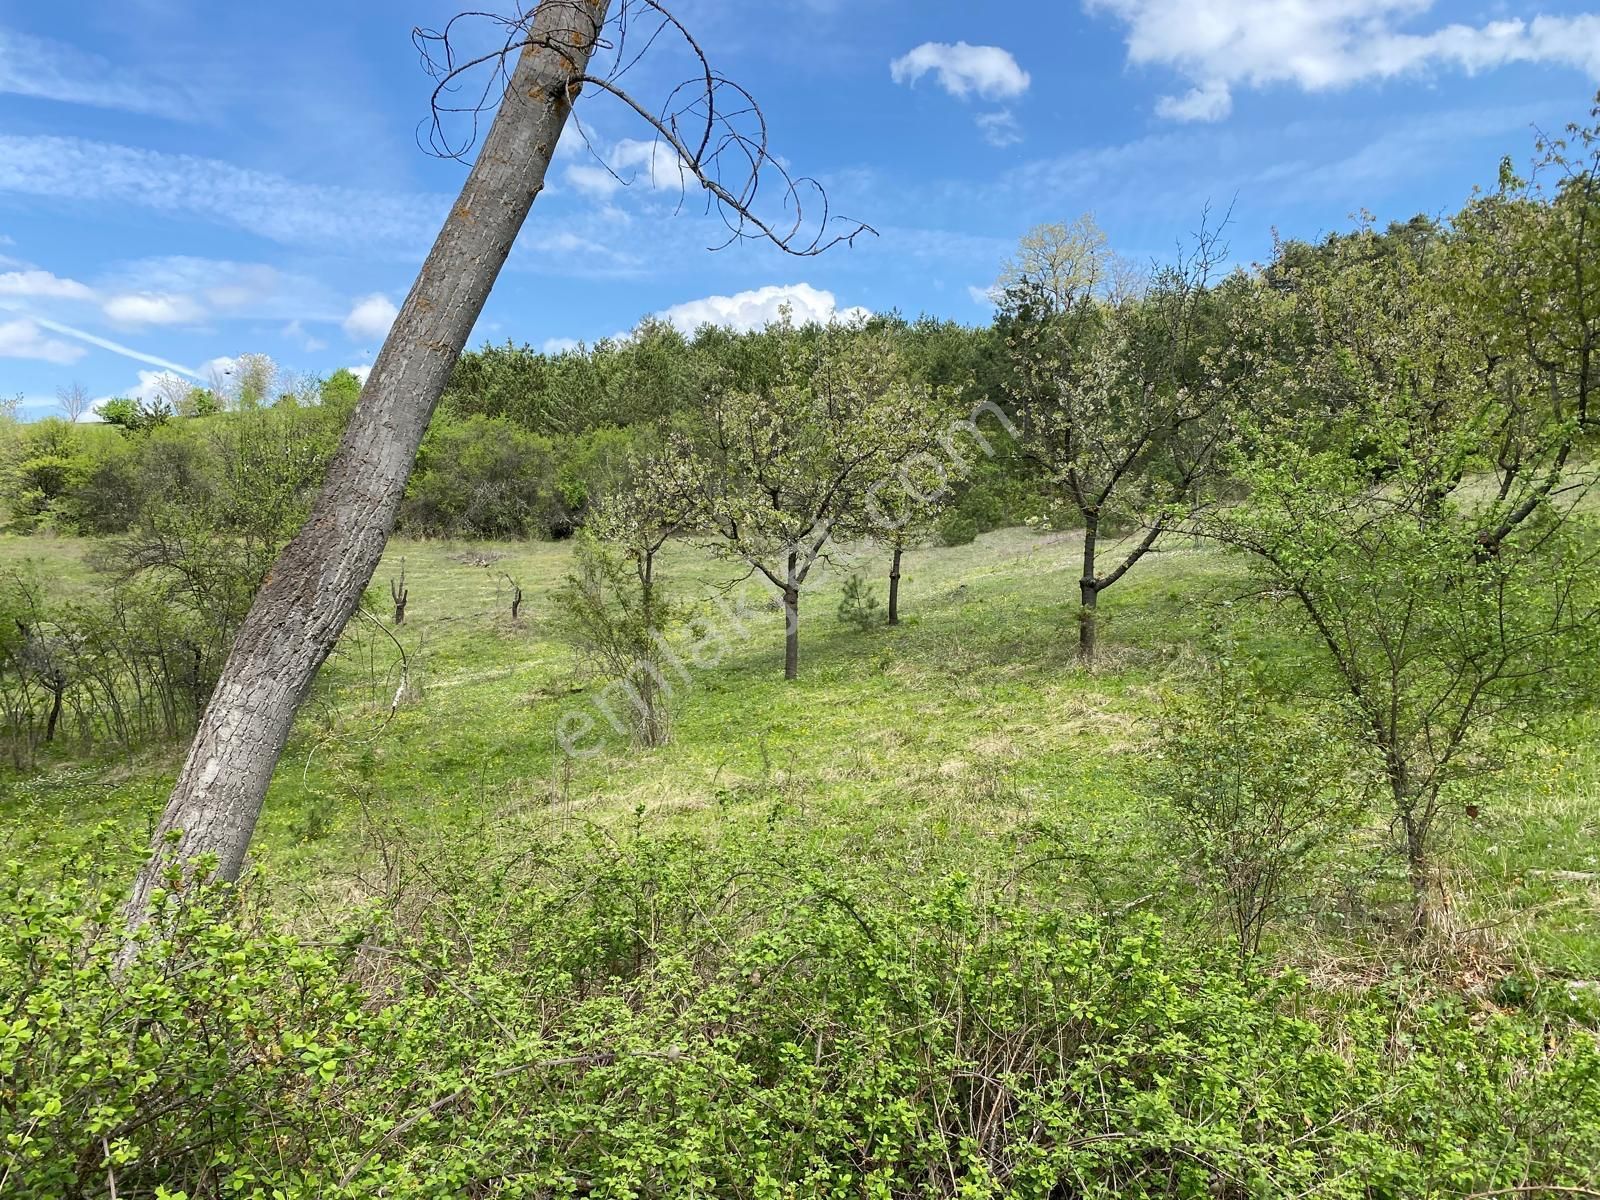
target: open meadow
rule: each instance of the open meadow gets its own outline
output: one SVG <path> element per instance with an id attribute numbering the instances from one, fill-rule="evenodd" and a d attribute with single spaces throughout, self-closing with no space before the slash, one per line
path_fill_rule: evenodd
<path id="1" fill-rule="evenodd" d="M 585 675 L 551 598 L 572 567 L 571 543 L 394 541 L 365 608 L 324 671 L 275 775 L 253 851 L 279 906 L 300 922 L 338 914 L 381 873 L 384 843 L 482 838 L 517 840 L 580 822 L 623 834 L 639 825 L 735 840 L 758 828 L 811 842 L 846 874 L 960 870 L 992 885 L 1024 874 L 1049 899 L 1089 913 L 1155 912 L 1200 921 L 1209 902 L 1163 834 L 1172 821 L 1149 781 L 1155 718 L 1172 698 L 1191 688 L 1220 629 L 1243 625 L 1230 653 L 1272 675 L 1314 674 L 1314 646 L 1288 635 L 1227 551 L 1178 538 L 1105 604 L 1105 655 L 1088 670 L 1076 659 L 1074 589 L 1082 535 L 1007 529 L 960 547 L 923 546 L 906 555 L 901 627 L 861 630 L 836 613 L 844 580 L 857 573 L 882 596 L 889 557 L 869 547 L 844 546 L 804 602 L 802 680 L 782 679 L 782 620 L 772 589 L 687 545 L 671 547 L 662 569 L 673 597 L 706 620 L 706 633 L 685 636 L 668 745 L 641 753 L 623 731 L 628 703 Z M 1508 976 L 1555 989 L 1600 977 L 1600 716 L 1581 706 L 1531 728 L 1448 828 L 1443 873 L 1459 967 L 1484 1003 Z M 179 745 L 81 761 L 68 755 L 0 784 L 0 835 L 7 855 L 45 872 L 107 822 L 140 837 L 152 826 L 178 769 Z M 1328 876 L 1305 882 L 1276 938 L 1318 970 L 1360 982 L 1383 968 L 1403 906 L 1404 866 L 1380 807 L 1352 829 Z M 8 566 L 26 564 L 70 587 L 90 585 L 89 545 L 67 538 L 0 542 Z M 410 596 L 404 625 L 394 626 L 385 586 L 404 567 Z M 575 714 L 589 730 L 568 754 L 561 745 L 560 721 Z M 526 594 L 518 620 L 509 617 L 513 579 Z"/>

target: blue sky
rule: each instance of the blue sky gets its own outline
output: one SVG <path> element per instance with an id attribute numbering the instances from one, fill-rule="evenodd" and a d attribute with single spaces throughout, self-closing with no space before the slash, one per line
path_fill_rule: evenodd
<path id="1" fill-rule="evenodd" d="M 761 101 L 783 160 L 826 184 L 834 210 L 874 224 L 880 236 L 803 260 L 756 243 L 708 253 L 722 226 L 649 171 L 648 130 L 611 98 L 589 93 L 578 106 L 593 151 L 568 138 L 475 337 L 555 347 L 623 332 L 645 314 L 757 324 L 787 298 L 802 316 L 858 307 L 985 321 L 982 293 L 1014 240 L 1031 225 L 1092 211 L 1125 255 L 1162 256 L 1197 225 L 1203 206 L 1233 207 L 1232 257 L 1246 263 L 1267 254 L 1273 233 L 1305 237 L 1345 227 L 1360 208 L 1385 220 L 1456 209 L 1474 185 L 1492 182 L 1502 154 L 1528 159 L 1534 132 L 1584 117 L 1600 82 L 1600 4 L 1382 0 L 1029 0 L 1001 7 L 954 0 L 686 0 L 674 7 L 720 69 Z M 270 5 L 148 0 L 93 5 L 0 0 L 0 395 L 23 395 L 31 415 L 51 411 L 57 386 L 79 382 L 97 397 L 153 391 L 165 370 L 207 375 L 214 364 L 250 351 L 270 354 L 288 371 L 322 374 L 369 363 L 466 170 L 418 149 L 430 88 L 410 39 L 413 26 L 437 26 L 457 9 L 441 0 L 277 0 Z M 642 101 L 658 104 L 688 64 L 665 46 L 629 78 Z M 596 154 L 619 168 L 628 188 L 597 167 Z"/>

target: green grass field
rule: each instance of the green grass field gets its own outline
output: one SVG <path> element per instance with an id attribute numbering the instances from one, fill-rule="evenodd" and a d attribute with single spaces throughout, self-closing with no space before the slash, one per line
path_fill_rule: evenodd
<path id="1" fill-rule="evenodd" d="M 1032 872 L 1045 894 L 1104 909 L 1185 907 L 1185 877 L 1161 843 L 1161 824 L 1141 777 L 1142 749 L 1166 694 L 1190 685 L 1209 628 L 1242 615 L 1241 654 L 1272 656 L 1277 670 L 1310 670 L 1312 649 L 1272 632 L 1237 563 L 1216 550 L 1179 545 L 1145 562 L 1102 599 L 1104 658 L 1091 672 L 1075 662 L 1077 541 L 1070 533 L 995 532 L 966 547 L 917 549 L 906 556 L 901 628 L 859 632 L 836 616 L 841 584 L 854 570 L 885 594 L 886 554 L 847 550 L 802 595 L 802 679 L 782 680 L 782 620 L 766 588 L 748 580 L 727 592 L 751 610 L 740 626 L 716 614 L 720 588 L 740 572 L 690 547 L 674 547 L 662 569 L 674 597 L 719 630 L 717 662 L 675 678 L 672 744 L 641 753 L 598 721 L 594 755 L 573 760 L 558 745 L 557 724 L 573 713 L 595 717 L 599 687 L 579 677 L 550 600 L 572 561 L 567 544 L 394 543 L 372 587 L 373 619 L 357 620 L 318 685 L 279 768 L 255 844 L 286 905 L 333 911 L 349 901 L 355 876 L 375 870 L 383 839 L 464 839 L 510 824 L 535 830 L 550 822 L 678 824 L 732 838 L 755 823 L 781 826 L 888 874 L 936 860 L 991 880 Z M 1576 711 L 1522 744 L 1482 798 L 1478 817 L 1449 827 L 1444 856 L 1454 923 L 1491 971 L 1534 970 L 1564 978 L 1600 978 L 1600 880 L 1600 827 L 1600 720 Z M 155 820 L 182 753 L 173 746 L 130 757 L 55 758 L 30 777 L 0 777 L 0 854 L 46 867 L 108 820 L 139 834 Z M 1337 858 L 1348 878 L 1316 880 L 1307 905 L 1324 908 L 1284 951 L 1342 977 L 1370 970 L 1363 948 L 1386 891 L 1400 896 L 1404 872 L 1376 815 Z M 0 564 L 29 559 L 66 589 L 92 587 L 91 545 L 64 539 L 0 540 Z M 390 628 L 386 586 L 403 562 L 411 597 L 405 626 Z M 525 589 L 522 619 L 510 619 L 508 575 Z M 1328 907 L 1341 892 L 1363 895 L 1361 906 Z"/>

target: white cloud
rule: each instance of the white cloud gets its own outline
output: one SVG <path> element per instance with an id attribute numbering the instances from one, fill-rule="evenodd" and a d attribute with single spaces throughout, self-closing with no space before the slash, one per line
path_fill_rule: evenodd
<path id="1" fill-rule="evenodd" d="M 984 137 L 991 145 L 1002 148 L 1019 143 L 1023 140 L 1020 127 L 1013 113 L 1008 108 L 996 111 L 979 114 L 976 118 L 976 122 Z"/>
<path id="2" fill-rule="evenodd" d="M 687 168 L 673 148 L 658 140 L 647 141 L 624 138 L 613 147 L 610 157 L 612 166 L 619 171 L 637 171 L 640 178 L 655 191 L 679 190 L 686 182 Z"/>
<path id="3" fill-rule="evenodd" d="M 344 330 L 353 341 L 380 341 L 385 338 L 398 314 L 398 307 L 384 294 L 373 294 L 357 301 L 343 324 Z"/>
<path id="4" fill-rule="evenodd" d="M 1230 114 L 1233 88 L 1289 85 L 1316 92 L 1445 67 L 1474 73 L 1517 62 L 1547 63 L 1579 69 L 1600 80 L 1600 15 L 1547 16 L 1489 21 L 1480 25 L 1453 23 L 1414 33 L 1405 27 L 1433 10 L 1432 0 L 1142 0 L 1082 0 L 1088 12 L 1109 14 L 1126 24 L 1129 62 L 1171 68 L 1193 85 L 1186 93 L 1157 100 L 1158 115 L 1181 121 L 1215 121 Z"/>
<path id="5" fill-rule="evenodd" d="M 566 122 L 559 137 L 553 156 L 554 161 L 568 160 L 586 153 L 586 135 L 588 131 L 581 126 L 577 117 Z"/>
<path id="6" fill-rule="evenodd" d="M 935 73 L 938 83 L 953 96 L 963 99 L 972 93 L 989 100 L 1019 96 L 1027 91 L 1032 79 L 1010 52 L 995 46 L 974 46 L 962 41 L 954 44 L 926 42 L 890 63 L 891 76 L 896 83 L 912 85 L 930 71 Z"/>
<path id="7" fill-rule="evenodd" d="M 452 201 L 447 196 L 315 185 L 198 156 L 168 154 L 79 138 L 0 134 L 0 192 L 123 211 L 136 208 L 239 230 L 289 246 L 299 253 L 320 248 L 416 262 L 432 243 Z M 549 213 L 529 226 L 508 263 L 508 269 L 587 277 L 637 273 L 646 259 L 613 246 L 618 226 L 613 211 L 598 211 L 570 219 Z M 280 276 L 276 302 L 280 310 L 289 304 L 287 289 L 307 292 L 332 305 L 324 291 L 295 276 Z M 186 287 L 151 281 L 121 290 L 184 291 Z M 149 262 L 205 264 L 208 260 L 169 258 Z M 283 319 L 300 314 L 281 310 L 270 316 Z M 337 307 L 321 316 L 336 321 Z"/>
<path id="8" fill-rule="evenodd" d="M 0 307 L 13 299 L 98 303 L 107 319 L 123 327 L 165 326 L 195 324 L 211 315 L 272 317 L 289 310 L 298 313 L 321 308 L 320 286 L 296 276 L 286 280 L 271 267 L 177 256 L 140 260 L 117 267 L 95 287 L 30 266 L 0 274 Z"/>
<path id="9" fill-rule="evenodd" d="M 93 289 L 75 280 L 58 277 L 49 272 L 34 269 L 0 274 L 0 296 L 28 298 L 78 300 L 92 300 L 96 297 Z"/>
<path id="10" fill-rule="evenodd" d="M 601 197 L 609 197 L 622 186 L 622 182 L 604 167 L 590 163 L 568 165 L 563 173 L 568 184 L 586 195 Z"/>
<path id="11" fill-rule="evenodd" d="M 372 372 L 373 368 L 373 364 L 365 364 L 348 368 L 352 375 L 356 377 L 364 388 Z"/>
<path id="12" fill-rule="evenodd" d="M 0 357 L 38 360 L 63 365 L 75 363 L 88 353 L 80 346 L 48 337 L 39 323 L 30 319 L 21 319 L 0 324 Z"/>
<path id="13" fill-rule="evenodd" d="M 300 319 L 296 318 L 283 328 L 281 334 L 285 339 L 295 342 L 307 353 L 313 353 L 327 349 L 327 343 L 309 332 Z"/>
<path id="14" fill-rule="evenodd" d="M 0 28 L 0 93 L 193 121 L 200 108 L 186 89 L 132 74 L 124 62 L 114 63 L 61 43 Z"/>
<path id="15" fill-rule="evenodd" d="M 204 380 L 208 386 L 220 389 L 227 379 L 239 366 L 239 358 L 232 356 L 219 356 L 202 363 L 195 373 L 196 377 Z"/>
<path id="16" fill-rule="evenodd" d="M 284 271 L 266 264 L 180 255 L 151 257 L 121 264 L 99 284 L 109 294 L 136 293 L 182 296 L 216 316 L 290 322 L 298 320 L 338 321 L 347 312 L 342 302 L 326 286 L 308 276 Z"/>
<path id="17" fill-rule="evenodd" d="M 59 400 L 53 396 L 30 395 L 25 393 L 15 393 L 16 397 L 20 402 L 17 407 L 17 411 L 22 420 L 29 421 L 41 418 L 60 415 L 60 407 Z"/>
<path id="18" fill-rule="evenodd" d="M 604 156 L 604 166 L 592 162 L 567 165 L 564 174 L 567 184 L 588 195 L 608 198 L 621 188 L 637 184 L 658 192 L 680 192 L 693 181 L 675 150 L 661 141 L 621 139 Z"/>
<path id="19" fill-rule="evenodd" d="M 205 315 L 205 310 L 191 297 L 179 294 L 144 292 L 117 295 L 107 299 L 103 306 L 106 316 L 119 325 L 130 326 L 191 324 L 200 321 Z"/>
<path id="20" fill-rule="evenodd" d="M 277 175 L 244 169 L 216 159 L 164 153 L 69 137 L 0 135 L 0 192 L 192 216 L 261 236 L 296 248 L 361 245 L 411 254 L 429 245 L 450 203 L 445 197 L 399 194 L 305 184 Z"/>
<path id="21" fill-rule="evenodd" d="M 1157 99 L 1156 110 L 1158 115 L 1172 120 L 1209 122 L 1223 119 L 1232 112 L 1232 97 L 1228 84 L 1213 80 L 1191 89 L 1182 96 L 1164 96 Z"/>
<path id="22" fill-rule="evenodd" d="M 559 337 L 547 339 L 542 345 L 542 353 L 547 356 L 555 356 L 575 350 L 580 346 L 580 342 L 571 338 Z"/>
<path id="23" fill-rule="evenodd" d="M 992 287 L 984 287 L 969 285 L 967 289 L 968 294 L 973 303 L 985 307 L 993 307 L 995 302 L 994 291 Z"/>
<path id="24" fill-rule="evenodd" d="M 704 325 L 717 325 L 740 331 L 756 330 L 776 322 L 785 306 L 789 308 L 796 323 L 847 321 L 870 315 L 867 309 L 856 307 L 840 310 L 834 293 L 802 283 L 788 286 L 768 286 L 727 296 L 712 296 L 676 305 L 661 312 L 658 316 L 690 335 Z"/>

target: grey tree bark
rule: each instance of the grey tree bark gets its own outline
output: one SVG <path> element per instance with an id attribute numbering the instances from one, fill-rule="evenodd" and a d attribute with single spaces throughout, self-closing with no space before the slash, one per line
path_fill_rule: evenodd
<path id="1" fill-rule="evenodd" d="M 155 835 L 154 853 L 136 882 L 129 908 L 130 927 L 143 923 L 152 894 L 175 863 L 184 869 L 199 855 L 216 855 L 216 877 L 238 879 L 272 774 L 310 684 L 356 609 L 381 558 L 424 432 L 459 355 L 539 191 L 610 7 L 610 0 L 542 0 L 532 19 L 500 105 L 471 172 L 383 346 L 310 517 L 268 574 L 236 638 Z"/>

